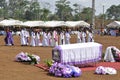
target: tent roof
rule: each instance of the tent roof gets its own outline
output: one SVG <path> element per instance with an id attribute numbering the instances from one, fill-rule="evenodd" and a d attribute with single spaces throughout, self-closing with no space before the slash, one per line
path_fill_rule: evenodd
<path id="1" fill-rule="evenodd" d="M 82 27 L 80 26 L 85 27 L 89 27 L 91 25 L 84 21 L 67 21 L 65 22 L 71 26 L 68 27 L 78 27 L 76 26 Z"/>
<path id="2" fill-rule="evenodd" d="M 106 26 L 108 27 L 115 28 L 116 27 L 120 27 L 120 21 L 115 21 L 111 22 L 111 23 Z"/>
<path id="3" fill-rule="evenodd" d="M 45 27 L 54 27 L 65 26 L 66 25 L 64 21 L 46 21 L 45 23 Z"/>
<path id="4" fill-rule="evenodd" d="M 22 23 L 22 21 L 12 19 L 8 20 L 6 19 L 1 21 L 0 22 L 0 26 L 11 26 L 18 25 Z"/>
<path id="5" fill-rule="evenodd" d="M 23 23 L 22 22 L 21 26 L 31 27 L 44 26 L 44 21 L 27 21 Z"/>

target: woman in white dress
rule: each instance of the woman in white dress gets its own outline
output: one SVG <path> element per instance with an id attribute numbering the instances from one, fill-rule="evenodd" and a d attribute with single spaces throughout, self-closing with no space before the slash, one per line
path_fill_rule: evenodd
<path id="1" fill-rule="evenodd" d="M 36 46 L 35 38 L 36 36 L 35 37 L 35 32 L 33 30 L 31 33 L 31 39 L 30 46 Z"/>
<path id="2" fill-rule="evenodd" d="M 48 46 L 52 46 L 52 35 L 50 31 L 49 31 L 47 35 L 48 37 Z"/>
<path id="3" fill-rule="evenodd" d="M 84 31 L 82 31 L 82 42 L 85 43 L 86 41 L 86 32 Z"/>
<path id="4" fill-rule="evenodd" d="M 79 30 L 77 33 L 77 43 L 81 43 L 82 41 L 82 34 Z"/>
<path id="5" fill-rule="evenodd" d="M 25 30 L 27 29 L 22 29 L 20 34 L 21 44 L 23 46 L 29 45 L 28 44 L 28 39 L 29 35 L 27 31 Z"/>
<path id="6" fill-rule="evenodd" d="M 60 43 L 59 41 L 60 45 L 66 44 L 65 43 L 65 36 L 63 31 L 61 31 L 60 36 Z"/>
<path id="7" fill-rule="evenodd" d="M 40 38 L 40 32 L 38 31 L 36 31 L 35 35 L 36 35 L 35 39 L 36 43 L 36 46 L 42 46 L 42 44 Z"/>
<path id="8" fill-rule="evenodd" d="M 42 46 L 48 46 L 48 38 L 46 30 L 44 33 L 43 31 L 43 35 Z"/>
<path id="9" fill-rule="evenodd" d="M 88 42 L 94 42 L 93 35 L 92 31 L 89 31 L 88 34 Z"/>
<path id="10" fill-rule="evenodd" d="M 52 36 L 52 46 L 57 46 L 58 44 L 58 34 L 56 30 L 54 30 Z"/>
<path id="11" fill-rule="evenodd" d="M 65 44 L 70 44 L 70 39 L 71 37 L 69 32 L 67 31 L 65 34 Z"/>

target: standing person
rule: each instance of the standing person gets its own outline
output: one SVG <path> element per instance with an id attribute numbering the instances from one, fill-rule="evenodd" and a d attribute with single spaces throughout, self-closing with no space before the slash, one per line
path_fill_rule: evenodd
<path id="1" fill-rule="evenodd" d="M 36 37 L 35 38 L 36 42 L 36 46 L 42 46 L 42 44 L 40 38 L 40 34 L 39 30 L 36 30 L 36 34 L 35 32 Z"/>
<path id="2" fill-rule="evenodd" d="M 53 37 L 52 42 L 52 46 L 57 46 L 58 44 L 58 34 L 56 30 L 54 30 L 52 36 Z"/>
<path id="3" fill-rule="evenodd" d="M 42 46 L 48 46 L 48 40 L 47 31 L 46 31 L 42 33 L 44 34 L 43 35 Z"/>
<path id="4" fill-rule="evenodd" d="M 88 33 L 88 42 L 94 42 L 93 35 L 92 31 L 90 30 Z"/>
<path id="5" fill-rule="evenodd" d="M 22 29 L 20 34 L 21 40 L 21 46 L 25 46 L 28 45 L 29 32 L 25 30 L 27 29 L 24 29 L 26 28 Z"/>
<path id="6" fill-rule="evenodd" d="M 69 32 L 67 31 L 66 30 L 65 37 L 65 44 L 70 44 L 70 39 L 71 37 Z"/>
<path id="7" fill-rule="evenodd" d="M 8 45 L 14 45 L 13 41 L 12 30 L 11 32 L 9 28 L 7 28 L 6 32 L 6 36 L 4 40 L 5 40 L 5 44 Z"/>
<path id="8" fill-rule="evenodd" d="M 52 46 L 52 34 L 50 30 L 47 35 L 48 37 L 48 46 Z"/>
<path id="9" fill-rule="evenodd" d="M 29 36 L 29 31 L 25 30 L 25 34 L 26 40 L 26 45 L 29 45 L 29 40 L 30 34 Z"/>
<path id="10" fill-rule="evenodd" d="M 32 46 L 36 46 L 35 43 L 35 32 L 33 31 L 31 31 L 31 40 L 30 45 Z"/>
<path id="11" fill-rule="evenodd" d="M 82 42 L 85 43 L 86 41 L 86 36 L 87 36 L 85 31 L 82 31 Z"/>
<path id="12" fill-rule="evenodd" d="M 77 43 L 81 43 L 82 41 L 82 35 L 81 31 L 78 30 L 77 35 Z"/>
<path id="13" fill-rule="evenodd" d="M 65 43 L 65 36 L 63 31 L 61 31 L 60 36 L 60 45 L 66 44 Z"/>

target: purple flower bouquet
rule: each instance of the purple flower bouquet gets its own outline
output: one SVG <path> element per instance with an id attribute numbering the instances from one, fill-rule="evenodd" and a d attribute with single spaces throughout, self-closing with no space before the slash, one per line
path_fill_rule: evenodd
<path id="1" fill-rule="evenodd" d="M 49 73 L 55 76 L 60 77 L 68 78 L 73 77 L 77 77 L 81 76 L 82 73 L 80 68 L 74 66 L 66 65 L 59 63 L 55 62 L 49 69 Z"/>

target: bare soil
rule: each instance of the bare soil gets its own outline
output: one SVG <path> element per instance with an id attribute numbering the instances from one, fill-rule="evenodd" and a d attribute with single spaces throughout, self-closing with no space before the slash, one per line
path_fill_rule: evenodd
<path id="1" fill-rule="evenodd" d="M 43 62 L 47 59 L 52 59 L 52 47 L 36 47 L 24 46 L 20 46 L 20 37 L 18 36 L 14 36 L 14 44 L 16 45 L 12 46 L 5 46 L 4 40 L 4 36 L 0 36 L 0 80 L 65 80 L 66 78 L 56 77 L 48 75 L 48 72 L 41 69 L 32 65 L 27 64 L 25 63 L 15 62 L 14 59 L 15 61 L 15 56 L 22 51 L 25 52 L 26 52 L 40 56 L 41 60 L 40 63 L 45 63 Z M 68 78 L 70 80 L 119 80 L 120 74 L 120 70 L 117 71 L 119 72 L 115 75 L 98 75 L 94 74 L 94 71 L 91 71 L 83 72 L 81 77 L 75 78 Z M 95 35 L 95 42 L 101 43 L 103 46 L 103 53 L 105 53 L 105 49 L 109 46 L 115 46 L 120 49 L 120 37 L 108 36 L 103 36 Z M 71 42 L 74 43 L 75 43 L 76 39 L 75 40 L 76 36 L 72 36 Z"/>

